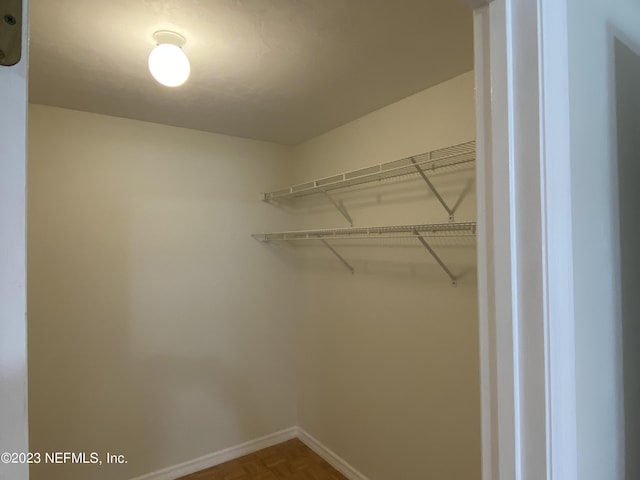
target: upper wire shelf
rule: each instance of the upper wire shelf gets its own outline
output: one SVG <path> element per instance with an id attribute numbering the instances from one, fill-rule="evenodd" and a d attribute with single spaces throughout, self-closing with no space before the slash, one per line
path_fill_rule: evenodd
<path id="1" fill-rule="evenodd" d="M 300 197 L 317 193 L 325 193 L 336 189 L 378 181 L 397 178 L 410 175 L 420 175 L 425 179 L 425 174 L 455 170 L 467 167 L 475 160 L 475 140 L 449 147 L 427 152 L 417 155 L 372 166 L 335 175 L 295 185 L 279 190 L 263 193 L 263 200 L 268 201 L 280 198 L 291 198 Z"/>

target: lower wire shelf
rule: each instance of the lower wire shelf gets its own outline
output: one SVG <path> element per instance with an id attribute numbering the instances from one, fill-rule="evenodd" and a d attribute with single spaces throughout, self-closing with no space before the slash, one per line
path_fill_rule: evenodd
<path id="1" fill-rule="evenodd" d="M 414 238 L 428 251 L 451 280 L 453 285 L 457 286 L 457 279 L 451 271 L 434 250 L 430 240 L 466 237 L 476 237 L 476 222 L 451 222 L 444 224 L 422 224 L 366 227 L 310 230 L 278 232 L 253 234 L 254 238 L 264 243 L 279 242 L 312 241 L 321 241 L 353 274 L 355 270 L 335 249 L 329 242 L 333 240 L 384 239 Z"/>

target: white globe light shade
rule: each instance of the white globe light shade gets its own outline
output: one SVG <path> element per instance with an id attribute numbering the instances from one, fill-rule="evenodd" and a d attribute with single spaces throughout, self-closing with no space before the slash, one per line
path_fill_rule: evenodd
<path id="1" fill-rule="evenodd" d="M 184 51 L 178 46 L 171 44 L 158 44 L 149 55 L 148 64 L 150 72 L 155 79 L 163 85 L 170 87 L 176 87 L 181 85 L 189 78 L 190 72 L 190 63 Z"/>

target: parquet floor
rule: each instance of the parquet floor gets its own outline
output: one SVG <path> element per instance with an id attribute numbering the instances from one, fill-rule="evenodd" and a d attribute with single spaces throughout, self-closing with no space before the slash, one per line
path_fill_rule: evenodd
<path id="1" fill-rule="evenodd" d="M 184 477 L 178 480 L 278 480 L 282 479 L 291 480 L 348 480 L 299 440 L 293 439 L 286 442 L 261 450 L 254 453 Z"/>

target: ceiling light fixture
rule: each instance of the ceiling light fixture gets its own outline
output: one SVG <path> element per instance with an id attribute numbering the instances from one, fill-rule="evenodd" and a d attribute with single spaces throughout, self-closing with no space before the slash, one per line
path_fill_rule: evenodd
<path id="1" fill-rule="evenodd" d="M 183 36 L 175 32 L 162 30 L 154 33 L 153 37 L 157 44 L 149 55 L 148 64 L 150 72 L 155 79 L 163 85 L 170 87 L 176 87 L 181 85 L 189 78 L 190 72 L 190 64 L 188 59 L 181 47 L 185 44 L 186 40 Z"/>

